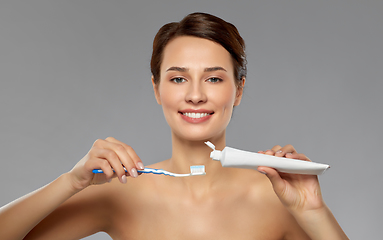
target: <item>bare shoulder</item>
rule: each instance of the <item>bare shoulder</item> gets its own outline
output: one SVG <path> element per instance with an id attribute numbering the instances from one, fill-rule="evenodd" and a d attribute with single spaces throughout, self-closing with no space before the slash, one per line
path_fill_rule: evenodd
<path id="1" fill-rule="evenodd" d="M 248 209 L 248 213 L 245 218 L 250 222 L 254 223 L 254 228 L 263 232 L 274 233 L 276 238 L 283 237 L 283 239 L 308 239 L 307 236 L 298 224 L 294 218 L 283 205 L 275 193 L 269 180 L 266 176 L 253 170 L 241 170 L 243 169 L 237 171 L 237 180 L 236 185 L 243 185 L 241 192 L 241 201 L 242 207 Z"/>
<path id="2" fill-rule="evenodd" d="M 237 194 L 243 195 L 242 197 L 243 201 L 247 203 L 260 208 L 260 210 L 269 212 L 269 215 L 275 212 L 279 212 L 280 215 L 282 210 L 284 214 L 285 209 L 274 192 L 271 184 L 267 177 L 260 173 L 254 170 L 238 169 L 233 175 L 230 181 L 233 182 L 226 185 L 231 185 L 236 186 L 236 190 Z"/>

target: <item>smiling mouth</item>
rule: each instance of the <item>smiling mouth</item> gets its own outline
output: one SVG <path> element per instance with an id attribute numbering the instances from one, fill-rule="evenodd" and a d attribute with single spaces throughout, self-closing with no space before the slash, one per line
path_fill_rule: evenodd
<path id="1" fill-rule="evenodd" d="M 214 113 L 192 113 L 188 112 L 182 113 L 181 111 L 181 114 L 190 118 L 196 118 L 196 119 L 205 117 L 209 115 L 211 115 Z"/>
<path id="2" fill-rule="evenodd" d="M 180 111 L 179 110 L 179 114 L 183 115 L 184 120 L 185 119 L 189 119 L 200 120 L 207 119 L 212 115 L 214 114 L 214 111 L 205 109 L 185 109 Z"/>

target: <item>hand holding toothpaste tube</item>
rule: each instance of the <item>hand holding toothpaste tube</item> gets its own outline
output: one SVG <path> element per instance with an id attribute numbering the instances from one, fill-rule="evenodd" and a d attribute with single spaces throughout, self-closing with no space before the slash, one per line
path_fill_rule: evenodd
<path id="1" fill-rule="evenodd" d="M 261 166 L 256 169 L 267 176 L 272 184 L 276 194 L 284 205 L 291 211 L 302 211 L 319 209 L 323 207 L 324 203 L 322 197 L 317 175 L 299 174 L 295 174 L 280 172 L 273 168 Z M 305 155 L 297 152 L 292 145 L 287 145 L 283 147 L 276 145 L 271 150 L 263 151 L 259 151 L 258 153 L 279 157 L 284 157 L 286 158 L 307 161 L 311 162 L 309 158 Z"/>
<path id="2" fill-rule="evenodd" d="M 273 168 L 260 166 L 256 169 L 267 176 L 272 184 L 274 191 L 282 203 L 294 217 L 298 223 L 312 239 L 348 239 L 348 238 L 331 212 L 323 200 L 317 175 L 299 174 L 288 173 L 280 172 Z M 287 145 L 283 147 L 277 145 L 270 150 L 264 151 L 266 152 L 261 151 L 258 153 L 272 156 L 290 158 L 292 162 L 295 159 L 311 162 L 309 158 L 303 154 L 297 153 L 292 145 Z"/>
<path id="3" fill-rule="evenodd" d="M 310 159 L 303 154 L 298 153 L 292 145 L 286 145 L 284 148 L 278 145 L 269 150 L 256 153 L 241 150 L 229 147 L 225 147 L 222 151 L 216 150 L 214 145 L 210 142 L 204 142 L 213 150 L 209 156 L 214 160 L 219 160 L 223 167 L 230 167 L 256 169 L 267 176 L 272 184 L 274 191 L 282 203 L 294 216 L 299 223 L 303 225 L 310 221 L 306 219 L 312 220 L 310 226 L 315 226 L 322 215 L 333 216 L 325 204 L 322 197 L 317 175 L 323 173 L 330 165 L 311 162 Z M 337 224 L 334 217 L 333 222 L 329 228 Z"/>
<path id="4" fill-rule="evenodd" d="M 325 164 L 311 162 L 306 155 L 298 153 L 292 145 L 287 145 L 283 147 L 277 145 L 269 150 L 256 153 L 241 150 L 229 147 L 225 147 L 222 151 L 216 150 L 214 145 L 210 142 L 204 142 L 213 150 L 209 156 L 214 160 L 219 160 L 223 167 L 231 167 L 255 169 L 264 174 L 268 177 L 272 185 L 274 191 L 281 202 L 294 217 L 297 222 L 312 239 L 348 239 L 336 220 L 334 216 L 324 202 L 322 196 L 317 175 L 321 174 L 329 168 L 329 165 Z"/>

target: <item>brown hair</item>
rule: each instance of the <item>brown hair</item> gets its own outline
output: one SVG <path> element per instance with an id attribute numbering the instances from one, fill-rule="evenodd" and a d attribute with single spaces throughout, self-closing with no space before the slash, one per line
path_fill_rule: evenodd
<path id="1" fill-rule="evenodd" d="M 239 86 L 243 77 L 246 77 L 247 71 L 246 64 L 247 64 L 245 52 L 245 44 L 236 27 L 232 24 L 210 14 L 197 12 L 188 15 L 179 22 L 172 22 L 167 24 L 160 28 L 153 41 L 153 49 L 151 61 L 151 71 L 154 79 L 154 83 L 158 84 L 160 80 L 160 68 L 163 57 L 163 51 L 166 45 L 173 39 L 179 36 L 192 36 L 207 39 L 215 42 L 221 45 L 229 52 L 233 59 L 234 73 L 236 81 L 236 85 Z"/>

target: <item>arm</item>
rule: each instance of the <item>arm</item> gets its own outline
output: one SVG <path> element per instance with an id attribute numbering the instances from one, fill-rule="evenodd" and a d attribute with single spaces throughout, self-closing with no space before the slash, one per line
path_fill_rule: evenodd
<path id="1" fill-rule="evenodd" d="M 76 239 L 104 229 L 101 228 L 108 222 L 106 218 L 101 216 L 104 212 L 107 195 L 107 185 L 96 187 L 89 187 L 90 185 L 106 183 L 114 177 L 118 177 L 123 184 L 127 181 L 126 175 L 137 176 L 136 168 L 143 168 L 143 164 L 131 147 L 112 138 L 108 138 L 105 140 L 97 140 L 84 158 L 80 160 L 70 172 L 64 174 L 49 184 L 23 197 L 0 208 L 0 231 L 3 239 L 33 239 L 37 238 L 42 239 Z M 92 169 L 102 169 L 105 174 L 93 174 Z M 121 163 L 129 170 L 129 174 L 126 174 Z"/>
<path id="2" fill-rule="evenodd" d="M 266 174 L 272 184 L 276 194 L 283 204 L 294 217 L 303 230 L 314 240 L 334 239 L 345 240 L 348 238 L 341 228 L 333 215 L 323 200 L 317 176 L 311 175 L 305 175 L 281 173 L 272 168 L 264 167 L 258 167 L 259 171 Z M 284 147 L 276 146 L 265 152 L 259 152 L 261 153 L 283 157 L 311 161 L 303 154 L 298 154 L 291 144 Z"/>
<path id="3" fill-rule="evenodd" d="M 110 190 L 114 188 L 107 184 L 99 186 L 90 186 L 74 195 L 59 206 L 51 213 L 39 222 L 27 235 L 24 239 L 50 239 L 61 240 L 79 239 L 93 234 L 100 231 L 107 231 L 111 222 L 110 220 L 113 215 L 111 206 L 113 206 L 112 198 L 108 197 L 114 193 Z"/>
<path id="4" fill-rule="evenodd" d="M 343 231 L 337 221 L 328 207 L 325 205 L 320 209 L 311 211 L 301 212 L 294 212 L 292 213 L 295 218 L 299 224 L 304 230 L 313 240 L 320 239 L 332 239 L 347 240 L 349 239 Z"/>
<path id="5" fill-rule="evenodd" d="M 5 239 L 23 239 L 30 230 L 39 222 L 65 201 L 77 192 L 77 191 L 70 186 L 67 175 L 63 175 L 51 183 L 29 194 L 14 201 L 0 209 L 0 231 Z"/>

